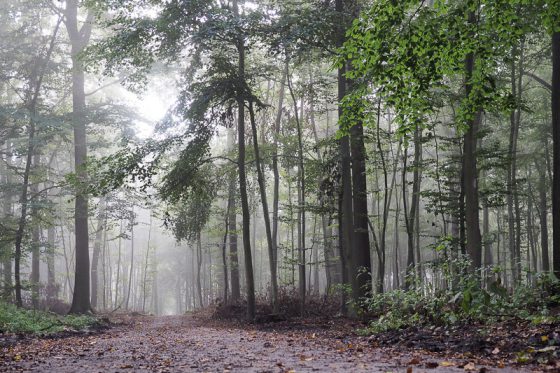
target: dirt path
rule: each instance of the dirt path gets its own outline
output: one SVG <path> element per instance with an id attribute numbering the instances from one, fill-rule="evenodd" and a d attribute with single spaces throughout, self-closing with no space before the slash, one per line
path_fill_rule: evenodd
<path id="1" fill-rule="evenodd" d="M 116 327 L 97 335 L 75 336 L 57 339 L 39 339 L 23 342 L 11 347 L 2 348 L 0 359 L 0 371 L 67 372 L 204 372 L 362 372 L 421 372 L 425 371 L 450 372 L 480 371 L 521 372 L 530 370 L 501 369 L 495 368 L 489 369 L 468 365 L 466 361 L 442 361 L 433 356 L 423 356 L 371 347 L 354 337 L 334 338 L 312 329 L 300 331 L 246 329 L 207 325 L 188 316 L 175 317 L 141 317 L 129 324 Z"/>

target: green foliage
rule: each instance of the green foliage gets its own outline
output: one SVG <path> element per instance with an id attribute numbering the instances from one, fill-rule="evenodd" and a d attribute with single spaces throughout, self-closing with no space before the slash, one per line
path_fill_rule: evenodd
<path id="1" fill-rule="evenodd" d="M 60 316 L 50 312 L 23 309 L 11 304 L 0 302 L 0 333 L 23 333 L 40 334 L 45 335 L 60 332 L 67 330 L 82 330 L 95 325 L 99 324 L 99 320 L 93 316 L 87 315 L 76 315 Z"/>
<path id="2" fill-rule="evenodd" d="M 548 322 L 555 317 L 550 315 L 549 309 L 559 303 L 560 299 L 555 289 L 559 286 L 558 281 L 547 276 L 540 278 L 536 286 L 520 285 L 511 294 L 501 285 L 498 276 L 500 271 L 494 271 L 494 275 L 488 278 L 486 288 L 482 288 L 476 278 L 470 275 L 459 275 L 456 288 L 439 291 L 428 289 L 395 290 L 387 293 L 373 295 L 363 302 L 368 314 L 374 319 L 362 333 L 376 333 L 416 326 L 447 326 L 459 323 L 474 322 L 483 324 L 509 318 L 517 318 L 529 320 L 535 323 Z M 447 263 L 448 268 L 461 263 Z"/>
<path id="3" fill-rule="evenodd" d="M 377 0 L 356 19 L 347 33 L 347 40 L 341 49 L 336 63 L 340 68 L 349 62 L 350 68 L 346 76 L 353 81 L 354 89 L 343 101 L 344 115 L 343 121 L 350 125 L 358 114 L 371 112 L 365 99 L 368 94 L 380 97 L 386 105 L 394 109 L 401 134 L 412 133 L 417 124 L 426 125 L 426 116 L 437 111 L 440 105 L 439 98 L 444 92 L 456 92 L 463 84 L 469 87 L 455 114 L 457 128 L 464 130 L 466 125 L 479 110 L 504 112 L 519 104 L 514 101 L 509 91 L 496 83 L 496 76 L 504 65 L 514 57 L 512 50 L 526 34 L 535 28 L 534 17 L 526 17 L 527 14 L 537 14 L 541 9 L 536 5 L 521 1 L 436 1 L 433 7 L 426 6 L 422 1 L 411 0 L 395 2 L 390 0 Z M 472 76 L 466 76 L 465 64 L 469 56 L 474 58 Z"/>

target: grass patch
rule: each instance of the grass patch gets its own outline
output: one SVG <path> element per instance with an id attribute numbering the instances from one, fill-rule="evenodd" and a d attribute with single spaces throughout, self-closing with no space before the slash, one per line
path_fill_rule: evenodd
<path id="1" fill-rule="evenodd" d="M 0 302 L 0 333 L 20 333 L 42 335 L 46 335 L 58 333 L 66 331 L 77 331 L 82 330 L 99 325 L 99 321 L 95 316 L 89 315 L 70 315 L 62 316 L 50 312 L 18 308 L 14 305 L 3 302 Z"/>

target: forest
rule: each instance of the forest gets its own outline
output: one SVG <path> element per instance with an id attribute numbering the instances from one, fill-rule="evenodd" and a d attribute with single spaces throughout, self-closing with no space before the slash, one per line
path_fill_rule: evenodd
<path id="1" fill-rule="evenodd" d="M 73 372 L 110 367 L 111 371 L 397 371 L 424 368 L 446 371 L 555 371 L 560 365 L 560 0 L 1 0 L 0 15 L 0 370 Z M 149 345 L 164 346 L 157 355 Z"/>

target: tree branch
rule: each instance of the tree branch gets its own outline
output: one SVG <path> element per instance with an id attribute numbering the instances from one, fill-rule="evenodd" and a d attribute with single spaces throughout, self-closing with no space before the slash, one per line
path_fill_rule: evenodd
<path id="1" fill-rule="evenodd" d="M 542 85 L 543 87 L 549 91 L 552 91 L 552 85 L 543 79 L 536 75 L 530 72 L 524 71 L 523 74 L 531 78 Z"/>

